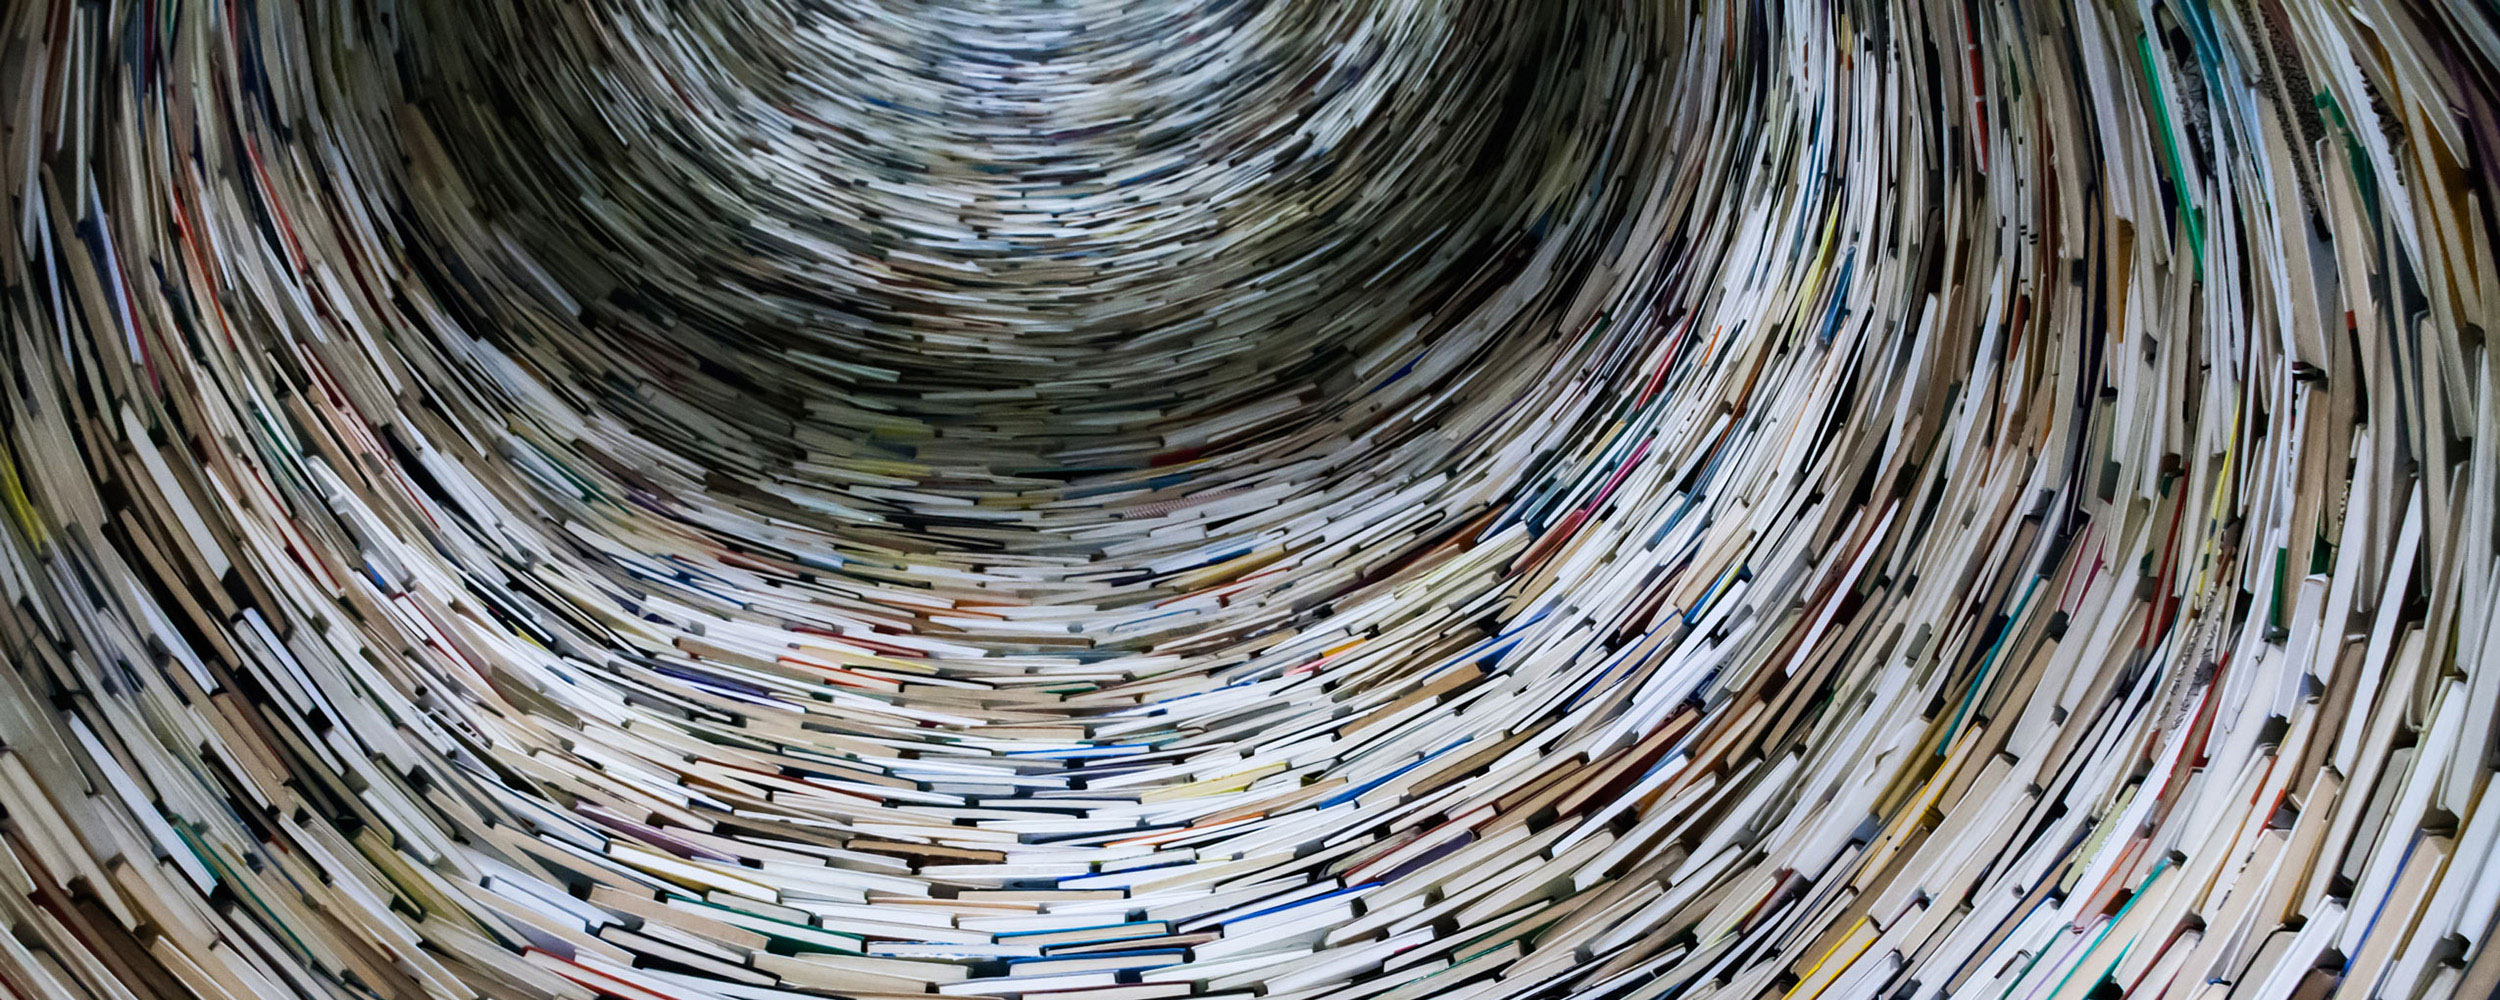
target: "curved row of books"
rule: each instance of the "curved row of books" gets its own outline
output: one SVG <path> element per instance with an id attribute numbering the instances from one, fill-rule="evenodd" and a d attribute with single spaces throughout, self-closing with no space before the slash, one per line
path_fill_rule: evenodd
<path id="1" fill-rule="evenodd" d="M 2066 2 L 1575 0 L 21 0 L 0 18 L 0 1000 L 757 1000 L 955 996 L 1026 1000 L 1703 1000 L 2481 1000 L 2500 986 L 2500 361 L 2485 331 L 2500 328 L 2500 13 L 2474 0 L 2073 0 Z"/>

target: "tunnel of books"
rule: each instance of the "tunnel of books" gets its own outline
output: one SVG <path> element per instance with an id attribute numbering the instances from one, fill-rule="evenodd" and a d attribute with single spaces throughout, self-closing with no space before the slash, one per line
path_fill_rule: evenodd
<path id="1" fill-rule="evenodd" d="M 2466 0 L 16 0 L 0 16 L 0 996 L 10 1000 L 766 1000 L 809 997 L 1750 1000 L 2485 999 L 2500 985 L 2500 625 L 2500 252 L 2500 10 Z"/>

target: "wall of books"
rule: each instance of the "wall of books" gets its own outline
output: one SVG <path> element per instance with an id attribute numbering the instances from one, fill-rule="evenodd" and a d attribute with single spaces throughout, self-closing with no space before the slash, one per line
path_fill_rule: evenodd
<path id="1" fill-rule="evenodd" d="M 0 8 L 0 999 L 32 1000 L 776 1000 L 815 997 L 1749 1000 L 2480 1000 L 2500 989 L 2500 349 L 2499 11 L 2467 0 L 19 0 Z"/>

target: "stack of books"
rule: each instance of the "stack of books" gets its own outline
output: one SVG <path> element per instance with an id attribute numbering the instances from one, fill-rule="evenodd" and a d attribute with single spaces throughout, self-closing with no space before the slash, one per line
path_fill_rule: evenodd
<path id="1" fill-rule="evenodd" d="M 0 15 L 0 1000 L 774 1000 L 807 997 L 1751 1000 L 2476 999 L 2500 992 L 2500 800 L 2500 364 L 2485 336 L 2499 321 L 2500 14 L 2467 0 L 2076 3 L 1357 3 L 24 0 Z"/>

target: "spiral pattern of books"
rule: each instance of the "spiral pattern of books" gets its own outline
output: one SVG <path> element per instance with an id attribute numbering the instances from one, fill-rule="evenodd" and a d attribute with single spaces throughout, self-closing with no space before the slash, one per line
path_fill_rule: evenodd
<path id="1" fill-rule="evenodd" d="M 1748 1000 L 2483 1000 L 2500 987 L 2500 344 L 2500 12 L 2480 0 L 1733 0 L 15 0 L 0 24 L 0 1000 L 772 1000 L 811 997 Z"/>

